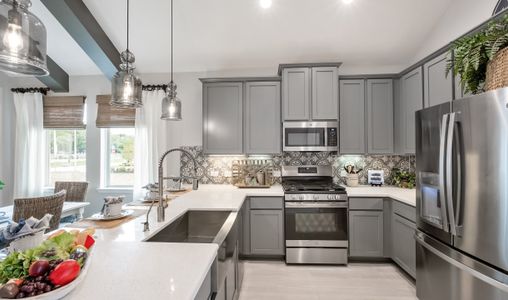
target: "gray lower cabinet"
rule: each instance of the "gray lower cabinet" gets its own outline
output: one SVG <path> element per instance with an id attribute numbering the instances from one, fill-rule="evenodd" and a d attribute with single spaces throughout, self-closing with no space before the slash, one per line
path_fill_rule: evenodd
<path id="1" fill-rule="evenodd" d="M 416 228 L 416 224 L 394 213 L 392 216 L 392 258 L 397 264 L 414 278 L 416 275 L 416 242 L 414 238 Z"/>
<path id="2" fill-rule="evenodd" d="M 453 100 L 453 91 L 454 87 L 452 81 L 452 76 L 446 76 L 446 67 L 448 58 L 448 54 L 447 52 L 439 56 L 424 64 L 424 101 L 425 107 L 429 107 L 448 102 Z"/>
<path id="3" fill-rule="evenodd" d="M 367 139 L 368 153 L 373 154 L 390 154 L 394 152 L 393 133 L 393 79 L 369 79 L 367 82 Z"/>
<path id="4" fill-rule="evenodd" d="M 284 255 L 284 235 L 283 231 L 284 223 L 284 219 L 283 210 L 251 210 L 250 213 L 250 253 L 253 255 Z"/>
<path id="5" fill-rule="evenodd" d="M 244 149 L 246 154 L 277 154 L 281 152 L 281 122 L 280 109 L 281 105 L 280 100 L 280 82 L 246 82 L 245 87 L 245 145 Z"/>
<path id="6" fill-rule="evenodd" d="M 340 98 L 340 116 L 339 120 L 340 124 L 340 154 L 363 154 L 366 152 L 365 145 L 365 80 L 340 80 L 339 84 Z"/>
<path id="7" fill-rule="evenodd" d="M 203 85 L 203 124 L 204 128 L 203 137 L 203 150 L 205 154 L 243 154 L 243 83 L 239 82 L 232 82 L 230 83 L 207 83 Z"/>
<path id="8" fill-rule="evenodd" d="M 310 86 L 311 82 L 310 79 L 311 74 L 309 68 L 289 68 L 283 70 L 282 77 L 282 96 L 283 116 L 284 120 L 310 120 L 310 108 L 311 90 Z"/>
<path id="9" fill-rule="evenodd" d="M 384 250 L 383 243 L 383 230 L 384 232 L 383 221 L 384 215 L 383 211 L 351 211 L 349 212 L 350 254 L 351 257 L 383 257 Z"/>
<path id="10" fill-rule="evenodd" d="M 338 117 L 338 100 L 339 102 L 338 92 L 339 88 L 337 83 L 338 73 L 338 69 L 335 67 L 314 67 L 312 70 L 312 120 L 336 120 Z"/>
<path id="11" fill-rule="evenodd" d="M 209 300 L 212 295 L 213 291 L 212 290 L 212 278 L 211 273 L 211 269 L 206 276 L 195 298 L 193 299 L 198 300 Z"/>
<path id="12" fill-rule="evenodd" d="M 415 112 L 423 108 L 423 92 L 422 69 L 423 68 L 419 67 L 402 76 L 400 83 L 400 101 L 403 108 L 401 111 L 402 115 L 402 124 L 401 124 L 403 131 L 402 144 L 401 142 L 402 147 L 401 152 L 405 154 L 410 154 L 415 153 L 415 144 L 416 140 L 415 133 Z"/>

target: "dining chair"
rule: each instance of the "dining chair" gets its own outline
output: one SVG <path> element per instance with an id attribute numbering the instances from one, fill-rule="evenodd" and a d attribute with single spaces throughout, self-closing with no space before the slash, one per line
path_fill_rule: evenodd
<path id="1" fill-rule="evenodd" d="M 57 193 L 63 190 L 67 191 L 67 195 L 65 201 L 70 202 L 85 202 L 88 185 L 88 182 L 82 182 L 60 181 L 56 181 L 55 184 L 54 193 Z"/>
<path id="2" fill-rule="evenodd" d="M 21 219 L 27 219 L 33 216 L 34 217 L 40 219 L 47 213 L 51 214 L 53 216 L 50 222 L 50 227 L 47 231 L 58 229 L 62 212 L 63 204 L 66 198 L 66 192 L 65 190 L 49 196 L 30 198 L 23 198 L 15 199 L 14 202 L 13 221 L 17 222 Z"/>

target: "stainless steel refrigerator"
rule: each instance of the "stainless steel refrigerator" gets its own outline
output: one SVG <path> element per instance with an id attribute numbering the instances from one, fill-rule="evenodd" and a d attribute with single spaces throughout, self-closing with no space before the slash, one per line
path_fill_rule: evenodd
<path id="1" fill-rule="evenodd" d="M 508 300 L 508 87 L 422 110 L 416 113 L 417 210 L 417 270 L 416 275 L 417 295 L 420 300 Z"/>

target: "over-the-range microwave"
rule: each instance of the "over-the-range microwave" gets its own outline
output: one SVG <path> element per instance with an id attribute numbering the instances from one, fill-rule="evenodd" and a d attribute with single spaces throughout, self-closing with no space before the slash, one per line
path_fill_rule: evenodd
<path id="1" fill-rule="evenodd" d="M 290 121 L 283 123 L 283 151 L 338 151 L 338 122 L 308 122 Z"/>

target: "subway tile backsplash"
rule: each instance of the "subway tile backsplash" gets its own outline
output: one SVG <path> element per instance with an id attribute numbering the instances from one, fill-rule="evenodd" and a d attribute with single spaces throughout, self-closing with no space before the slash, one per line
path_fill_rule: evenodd
<path id="1" fill-rule="evenodd" d="M 262 159 L 271 159 L 274 166 L 274 179 L 275 183 L 280 183 L 279 171 L 282 165 L 291 165 L 295 166 L 304 165 L 327 165 L 331 164 L 333 166 L 334 180 L 339 183 L 345 183 L 345 173 L 343 169 L 344 166 L 352 163 L 364 170 L 359 173 L 360 177 L 360 184 L 367 184 L 367 171 L 373 169 L 380 170 L 384 170 L 386 184 L 391 185 L 390 175 L 392 168 L 415 171 L 415 156 L 385 155 L 338 155 L 332 152 L 285 152 L 280 155 L 262 157 Z M 182 148 L 192 153 L 198 163 L 197 174 L 200 183 L 205 184 L 227 184 L 232 182 L 232 167 L 233 161 L 247 158 L 244 156 L 210 156 L 204 155 L 201 146 L 188 146 Z M 185 155 L 181 155 L 181 167 L 180 171 L 182 176 L 192 176 L 192 163 Z"/>

